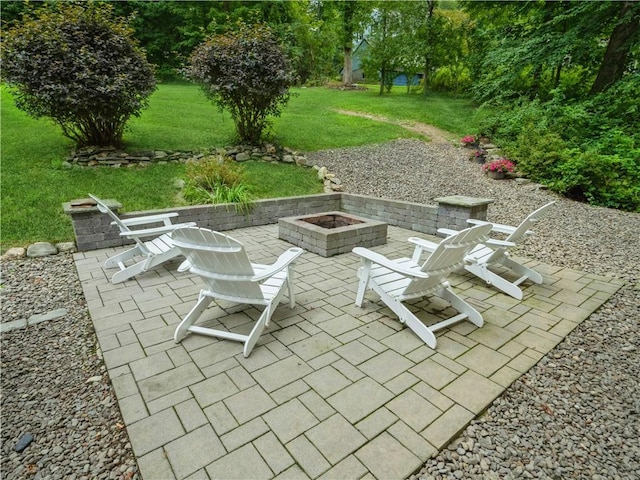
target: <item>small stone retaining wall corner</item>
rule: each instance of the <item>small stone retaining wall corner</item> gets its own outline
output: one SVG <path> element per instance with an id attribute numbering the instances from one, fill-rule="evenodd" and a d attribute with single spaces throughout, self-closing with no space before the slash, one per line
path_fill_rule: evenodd
<path id="1" fill-rule="evenodd" d="M 278 223 L 280 218 L 334 211 L 339 211 L 384 222 L 391 226 L 395 226 L 426 234 L 435 235 L 438 228 L 462 229 L 469 227 L 465 219 L 472 218 L 486 220 L 488 206 L 493 200 L 459 196 L 436 199 L 439 205 L 430 205 L 335 192 L 307 196 L 280 198 L 256 201 L 251 209 L 247 214 L 237 211 L 234 204 L 205 205 L 173 208 L 179 215 L 174 223 L 194 222 L 200 227 L 221 231 Z M 75 207 L 69 202 L 63 205 L 64 212 L 71 215 L 78 251 L 87 251 L 124 245 L 133 242 L 120 236 L 118 228 L 112 224 L 108 216 L 100 213 L 96 207 L 90 206 Z M 106 200 L 111 209 L 123 219 L 160 213 L 156 210 L 121 214 L 117 211 L 123 206 L 115 200 Z"/>
<path id="2" fill-rule="evenodd" d="M 465 220 L 472 218 L 486 221 L 488 206 L 495 200 L 486 198 L 470 197 L 457 195 L 453 196 L 436 198 L 435 201 L 438 202 L 437 221 L 437 228 L 446 228 L 456 230 L 461 230 L 470 226 Z"/>

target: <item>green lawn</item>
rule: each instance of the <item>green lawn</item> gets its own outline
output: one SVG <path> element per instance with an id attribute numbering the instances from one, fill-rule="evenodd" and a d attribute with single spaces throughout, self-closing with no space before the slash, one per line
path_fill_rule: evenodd
<path id="1" fill-rule="evenodd" d="M 74 239 L 70 221 L 62 212 L 61 204 L 73 198 L 84 197 L 90 192 L 102 197 L 118 199 L 128 211 L 176 206 L 174 179 L 183 177 L 184 165 L 156 165 L 143 169 L 117 169 L 105 167 L 89 169 L 64 168 L 62 164 L 73 145 L 61 135 L 58 127 L 48 120 L 35 120 L 16 109 L 5 86 L 0 89 L 2 138 L 1 151 L 1 251 L 13 246 L 24 246 L 35 241 L 68 241 Z M 272 135 L 274 141 L 303 152 L 384 142 L 403 137 L 415 137 L 416 134 L 394 125 L 336 113 L 337 109 L 351 110 L 384 116 L 394 120 L 410 120 L 430 123 L 460 136 L 477 131 L 478 112 L 468 100 L 437 96 L 407 95 L 400 89 L 390 95 L 379 97 L 374 89 L 363 91 L 343 91 L 324 88 L 294 88 L 294 95 L 280 118 L 274 119 Z M 150 100 L 150 105 L 139 118 L 132 119 L 124 138 L 125 147 L 131 151 L 142 149 L 199 150 L 233 144 L 234 129 L 232 119 L 209 102 L 197 87 L 187 84 L 161 84 Z M 321 184 L 315 180 L 315 171 L 289 165 L 248 163 L 247 174 L 258 198 L 315 193 L 321 190 Z"/>

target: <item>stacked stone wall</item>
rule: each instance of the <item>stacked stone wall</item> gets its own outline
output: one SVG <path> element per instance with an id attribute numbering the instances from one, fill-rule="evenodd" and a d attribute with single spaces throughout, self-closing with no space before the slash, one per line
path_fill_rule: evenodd
<path id="1" fill-rule="evenodd" d="M 170 210 L 179 213 L 174 223 L 194 222 L 201 227 L 222 231 L 277 223 L 280 218 L 332 211 L 341 211 L 346 213 L 384 222 L 389 225 L 427 234 L 435 234 L 438 228 L 447 228 L 460 229 L 468 227 L 465 219 L 472 218 L 486 220 L 487 207 L 493 200 L 457 196 L 437 199 L 439 205 L 429 205 L 335 192 L 315 195 L 270 199 L 257 201 L 248 212 L 238 211 L 233 204 L 226 204 L 180 207 Z M 117 227 L 113 225 L 108 216 L 100 213 L 95 206 L 73 205 L 80 202 L 68 202 L 63 205 L 65 212 L 71 216 L 75 234 L 78 252 L 119 246 L 132 242 L 121 235 Z M 158 210 L 120 214 L 121 204 L 114 200 L 106 200 L 113 211 L 123 219 L 162 213 Z"/>

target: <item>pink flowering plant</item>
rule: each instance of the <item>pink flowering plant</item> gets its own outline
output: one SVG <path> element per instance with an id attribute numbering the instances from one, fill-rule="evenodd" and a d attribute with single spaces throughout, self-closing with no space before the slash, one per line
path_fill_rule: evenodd
<path id="1" fill-rule="evenodd" d="M 475 150 L 472 155 L 477 158 L 480 157 L 486 157 L 488 152 L 484 149 L 480 148 L 476 150 Z"/>
<path id="2" fill-rule="evenodd" d="M 476 143 L 476 139 L 475 137 L 471 135 L 467 135 L 462 138 L 461 141 L 464 145 L 472 145 Z"/>
<path id="3" fill-rule="evenodd" d="M 512 173 L 515 169 L 515 164 L 508 159 L 504 158 L 499 159 L 486 164 L 482 166 L 484 173 L 491 172 Z"/>

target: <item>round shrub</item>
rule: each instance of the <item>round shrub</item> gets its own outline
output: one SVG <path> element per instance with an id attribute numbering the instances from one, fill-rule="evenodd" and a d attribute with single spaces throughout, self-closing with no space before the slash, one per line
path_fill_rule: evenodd
<path id="1" fill-rule="evenodd" d="M 111 4 L 53 2 L 41 7 L 3 34 L 2 49 L 2 77 L 13 90 L 17 107 L 33 117 L 49 117 L 61 127 L 63 134 L 81 146 L 96 145 L 120 145 L 125 125 L 131 116 L 138 116 L 141 109 L 147 105 L 147 97 L 156 89 L 152 67 L 132 36 L 133 32 L 124 20 L 115 18 Z"/>
<path id="2" fill-rule="evenodd" d="M 240 141 L 251 144 L 260 144 L 264 131 L 269 125 L 268 116 L 279 116 L 282 108 L 290 98 L 289 88 L 294 84 L 295 78 L 283 49 L 270 29 L 265 25 L 241 26 L 239 31 L 211 37 L 197 48 L 192 55 L 186 74 L 201 85 L 205 94 L 222 109 L 228 110 L 233 118 Z"/>

